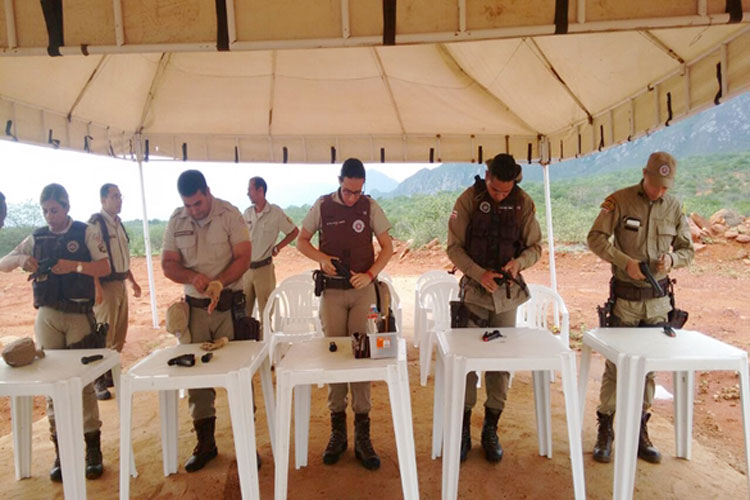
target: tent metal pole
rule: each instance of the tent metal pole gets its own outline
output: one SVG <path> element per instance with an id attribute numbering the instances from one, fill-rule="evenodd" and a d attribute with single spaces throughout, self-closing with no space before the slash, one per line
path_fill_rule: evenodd
<path id="1" fill-rule="evenodd" d="M 548 244 L 550 279 L 550 285 L 553 290 L 557 292 L 556 264 L 555 261 L 555 250 L 552 219 L 552 211 L 550 190 L 549 169 L 549 164 L 542 164 L 543 171 L 544 187 L 546 222 Z"/>
<path id="2" fill-rule="evenodd" d="M 149 287 L 153 326 L 157 330 L 159 326 L 159 321 L 156 300 L 156 291 L 153 268 L 150 238 L 150 232 L 149 232 L 144 179 L 142 163 L 143 157 L 142 137 L 141 134 L 136 134 L 136 158 L 138 163 L 142 208 L 143 230 Z"/>

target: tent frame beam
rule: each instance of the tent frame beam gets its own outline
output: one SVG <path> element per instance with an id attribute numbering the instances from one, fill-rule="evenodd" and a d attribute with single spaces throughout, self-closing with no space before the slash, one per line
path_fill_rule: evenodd
<path id="1" fill-rule="evenodd" d="M 8 42 L 8 46 L 11 50 L 17 47 L 17 39 L 15 17 L 14 0 L 4 0 L 4 6 L 6 22 L 6 30 Z"/>

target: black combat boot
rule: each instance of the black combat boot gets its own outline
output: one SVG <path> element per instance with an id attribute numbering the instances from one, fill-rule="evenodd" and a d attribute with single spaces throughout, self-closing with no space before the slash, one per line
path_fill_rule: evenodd
<path id="1" fill-rule="evenodd" d="M 611 454 L 612 444 L 614 440 L 613 422 L 614 418 L 614 414 L 608 415 L 601 413 L 597 411 L 598 429 L 597 439 L 593 451 L 593 459 L 598 462 L 603 463 L 609 463 L 611 460 Z"/>
<path id="2" fill-rule="evenodd" d="M 54 463 L 49 473 L 50 480 L 54 482 L 62 482 L 62 474 L 59 455 L 59 448 L 56 434 L 52 433 L 50 438 L 54 445 L 55 449 L 55 458 Z"/>
<path id="3" fill-rule="evenodd" d="M 497 431 L 498 421 L 502 411 L 485 407 L 485 415 L 481 438 L 481 443 L 485 453 L 485 457 L 487 461 L 494 463 L 501 461 L 503 454 L 503 450 L 498 440 Z"/>
<path id="4" fill-rule="evenodd" d="M 218 455 L 218 451 L 216 445 L 214 437 L 215 425 L 216 417 L 211 417 L 200 419 L 193 422 L 198 441 L 193 451 L 192 455 L 185 464 L 185 470 L 188 472 L 194 472 L 203 468 L 207 463 Z"/>
<path id="5" fill-rule="evenodd" d="M 328 444 L 323 454 L 323 462 L 328 465 L 334 464 L 339 460 L 340 456 L 346 449 L 348 445 L 347 439 L 346 418 L 346 411 L 331 412 L 331 432 Z"/>
<path id="6" fill-rule="evenodd" d="M 95 391 L 97 400 L 109 400 L 112 396 L 110 392 L 107 387 L 106 379 L 104 375 L 96 379 L 94 383 Z"/>
<path id="7" fill-rule="evenodd" d="M 649 438 L 647 428 L 647 423 L 651 416 L 651 414 L 644 411 L 642 414 L 639 439 L 638 448 L 638 457 L 648 462 L 657 464 L 661 462 L 661 453 L 654 447 Z"/>
<path id="8" fill-rule="evenodd" d="M 84 437 L 86 445 L 86 479 L 97 479 L 103 474 L 103 459 L 100 444 L 100 430 L 89 432 L 84 434 Z"/>
<path id="9" fill-rule="evenodd" d="M 460 457 L 460 461 L 463 462 L 466 460 L 469 450 L 470 452 L 471 446 L 470 426 L 471 422 L 471 409 L 464 411 L 463 418 L 461 438 Z"/>
<path id="10" fill-rule="evenodd" d="M 377 470 L 380 466 L 380 459 L 373 448 L 370 437 L 370 419 L 368 413 L 357 413 L 355 416 L 355 455 L 362 463 L 364 467 L 370 470 Z"/>

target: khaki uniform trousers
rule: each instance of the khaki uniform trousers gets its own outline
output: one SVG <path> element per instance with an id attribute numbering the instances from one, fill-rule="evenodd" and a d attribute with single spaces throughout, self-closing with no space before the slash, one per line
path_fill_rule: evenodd
<path id="1" fill-rule="evenodd" d="M 189 327 L 192 343 L 200 343 L 217 340 L 218 338 L 225 337 L 231 341 L 234 337 L 234 331 L 231 310 L 225 311 L 219 311 L 215 310 L 209 315 L 205 309 L 190 307 L 190 314 Z M 214 388 L 188 389 L 188 400 L 190 413 L 193 420 L 199 420 L 216 416 L 214 404 L 216 394 Z"/>
<path id="2" fill-rule="evenodd" d="M 48 349 L 65 349 L 71 344 L 78 342 L 91 333 L 92 325 L 86 314 L 60 312 L 50 307 L 39 307 L 34 326 L 36 342 L 39 348 Z M 101 428 L 98 405 L 93 385 L 88 383 L 83 389 L 82 393 L 83 415 L 83 427 L 84 433 L 94 432 Z M 47 398 L 47 413 L 51 434 L 56 432 L 53 402 L 51 398 Z"/>
<path id="3" fill-rule="evenodd" d="M 252 316 L 253 309 L 256 299 L 258 303 L 258 319 L 261 323 L 260 328 L 260 339 L 263 340 L 263 313 L 269 297 L 276 287 L 275 268 L 273 262 L 268 265 L 254 269 L 248 269 L 243 276 L 243 289 L 246 299 L 246 311 L 248 316 Z"/>
<path id="4" fill-rule="evenodd" d="M 324 290 L 321 299 L 320 313 L 322 327 L 326 337 L 351 336 L 354 332 L 367 333 L 367 316 L 370 306 L 377 303 L 374 284 L 371 283 L 362 289 L 349 289 L 345 290 L 329 288 Z M 371 407 L 370 400 L 370 390 L 371 382 L 328 384 L 328 409 L 333 413 L 345 411 L 347 404 L 347 391 L 351 389 L 352 409 L 355 413 L 369 413 Z"/>
<path id="5" fill-rule="evenodd" d="M 124 280 L 115 280 L 101 283 L 103 294 L 103 299 L 101 304 L 94 306 L 94 312 L 98 323 L 109 323 L 109 328 L 106 343 L 106 347 L 122 352 L 126 339 L 129 313 L 127 291 Z"/>
<path id="6" fill-rule="evenodd" d="M 613 310 L 613 314 L 620 319 L 621 326 L 637 326 L 642 322 L 648 325 L 667 322 L 667 314 L 648 318 L 644 318 L 642 302 L 636 301 L 629 301 L 617 298 Z M 600 403 L 597 409 L 600 414 L 611 415 L 616 411 L 616 394 L 617 370 L 615 364 L 607 360 L 602 378 L 600 393 Z M 646 376 L 642 410 L 647 411 L 652 405 L 655 391 L 654 372 L 649 372 Z"/>
<path id="7" fill-rule="evenodd" d="M 502 411 L 507 397 L 510 374 L 506 371 L 487 372 L 485 374 L 486 399 L 485 404 L 486 408 Z M 465 306 L 473 313 L 482 318 L 489 320 L 489 325 L 493 327 L 514 327 L 516 323 L 516 307 L 511 310 L 496 314 L 492 311 L 469 303 Z M 477 398 L 477 383 L 478 377 L 476 372 L 469 372 L 466 377 L 465 403 L 465 410 L 470 410 L 475 406 Z M 479 326 L 470 319 L 467 327 L 475 327 Z"/>

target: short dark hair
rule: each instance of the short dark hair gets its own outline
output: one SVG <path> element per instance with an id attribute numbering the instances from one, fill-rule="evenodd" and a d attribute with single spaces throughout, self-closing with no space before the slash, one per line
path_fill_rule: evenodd
<path id="1" fill-rule="evenodd" d="M 208 188 L 204 175 L 199 170 L 187 170 L 181 173 L 178 179 L 177 184 L 178 191 L 181 196 L 186 197 L 193 196 L 196 192 L 201 191 L 204 195 L 207 194 Z"/>
<path id="2" fill-rule="evenodd" d="M 103 199 L 107 197 L 111 188 L 117 188 L 118 186 L 112 183 L 106 183 L 101 186 L 100 191 L 100 198 Z"/>
<path id="3" fill-rule="evenodd" d="M 520 182 L 522 170 L 520 165 L 517 164 L 513 156 L 509 154 L 502 153 L 495 156 L 488 164 L 488 169 L 491 176 L 498 180 L 505 182 L 513 181 Z"/>
<path id="4" fill-rule="evenodd" d="M 49 200 L 57 201 L 64 209 L 68 210 L 70 206 L 68 194 L 65 188 L 59 184 L 53 183 L 44 187 L 40 196 L 40 205 Z"/>
<path id="5" fill-rule="evenodd" d="M 355 158 L 349 158 L 343 162 L 339 178 L 340 181 L 345 177 L 351 178 L 362 179 L 366 179 L 365 169 L 363 163 L 359 159 Z"/>
<path id="6" fill-rule="evenodd" d="M 264 192 L 264 196 L 267 192 L 267 185 L 265 181 L 262 177 L 257 176 L 250 178 L 250 182 L 254 185 L 256 189 L 261 188 Z"/>

